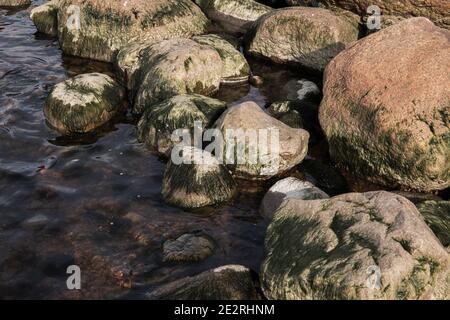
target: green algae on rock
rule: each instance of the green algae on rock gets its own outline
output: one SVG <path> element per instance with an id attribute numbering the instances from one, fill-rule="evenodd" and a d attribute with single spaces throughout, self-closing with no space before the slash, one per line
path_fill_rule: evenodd
<path id="1" fill-rule="evenodd" d="M 57 13 L 59 8 L 59 4 L 60 0 L 52 0 L 32 9 L 30 13 L 30 18 L 35 25 L 38 31 L 44 34 L 55 37 L 57 36 L 57 28 L 58 30 L 57 21 Z"/>
<path id="2" fill-rule="evenodd" d="M 245 102 L 227 109 L 213 126 L 221 130 L 224 142 L 222 155 L 225 162 L 236 177 L 251 180 L 266 180 L 274 176 L 280 175 L 297 165 L 305 158 L 308 148 L 309 133 L 302 129 L 292 128 L 267 114 L 255 102 Z"/>
<path id="3" fill-rule="evenodd" d="M 31 4 L 31 0 L 0 0 L 0 7 L 19 7 L 26 6 Z"/>
<path id="4" fill-rule="evenodd" d="M 232 199 L 235 193 L 235 183 L 231 175 L 225 166 L 221 164 L 217 159 L 208 152 L 189 146 L 185 146 L 178 149 L 180 159 L 180 163 L 175 163 L 173 154 L 168 164 L 163 178 L 162 193 L 164 199 L 168 204 L 187 209 L 192 209 L 215 205 L 219 205 Z"/>
<path id="5" fill-rule="evenodd" d="M 329 61 L 348 45 L 358 39 L 359 27 L 357 16 L 352 17 L 333 11 L 320 8 L 296 7 L 275 10 L 259 18 L 249 31 L 246 37 L 246 52 L 254 56 L 261 57 L 277 63 L 296 65 L 315 72 L 322 72 Z"/>
<path id="6" fill-rule="evenodd" d="M 55 85 L 47 99 L 44 109 L 44 113 L 47 121 L 50 125 L 62 134 L 68 134 L 85 133 L 103 125 L 122 110 L 125 91 L 119 84 L 110 77 L 106 75 L 98 73 L 91 73 L 87 74 L 82 74 Z"/>
<path id="7" fill-rule="evenodd" d="M 421 191 L 440 190 L 450 186 L 450 97 L 448 93 L 448 71 L 450 67 L 450 31 L 437 27 L 426 18 L 411 18 L 384 29 L 358 41 L 341 53 L 327 66 L 324 76 L 324 97 L 320 106 L 319 118 L 321 126 L 328 140 L 331 157 L 342 166 L 362 177 L 379 184 L 390 186 L 400 186 Z"/>
<path id="8" fill-rule="evenodd" d="M 274 215 L 272 222 L 268 227 L 265 243 L 265 256 L 261 269 L 261 283 L 264 294 L 269 299 L 419 299 L 431 297 L 442 287 L 441 281 L 449 274 L 450 258 L 445 249 L 427 225 L 414 205 L 403 197 L 382 191 L 363 193 L 350 193 L 323 200 L 311 200 L 287 199 Z"/>
<path id="9" fill-rule="evenodd" d="M 444 246 L 450 246 L 450 201 L 426 201 L 417 205 L 418 210 L 424 217 L 426 222 L 436 235 Z"/>
<path id="10" fill-rule="evenodd" d="M 242 53 L 230 42 L 226 39 L 216 34 L 207 34 L 209 35 L 196 36 L 191 39 L 203 45 L 208 45 L 217 50 L 223 62 L 223 67 L 221 83 L 227 84 L 242 83 L 247 83 L 250 73 L 250 66 Z"/>
<path id="11" fill-rule="evenodd" d="M 202 9 L 209 18 L 217 23 L 228 32 L 235 33 L 244 33 L 249 28 L 251 24 L 261 16 L 271 11 L 272 8 L 252 0 L 194 0 Z"/>
<path id="12" fill-rule="evenodd" d="M 192 134 L 194 129 L 195 121 L 201 122 L 202 126 L 207 128 L 213 125 L 213 124 L 226 108 L 226 103 L 216 99 L 194 94 L 195 95 L 178 95 L 168 99 L 145 110 L 144 114 L 138 124 L 138 140 L 145 143 L 148 147 L 158 152 L 162 155 L 170 156 L 169 155 L 175 143 L 172 139 L 172 133 L 176 130 L 187 130 Z"/>
<path id="13" fill-rule="evenodd" d="M 201 234 L 191 233 L 186 233 L 173 240 L 167 240 L 163 245 L 163 262 L 194 262 L 203 260 L 212 255 L 214 250 L 214 243 L 210 237 Z"/>
<path id="14" fill-rule="evenodd" d="M 194 3 L 188 0 L 154 0 L 150 1 L 138 0 L 128 0 L 125 5 L 122 1 L 106 0 L 61 0 L 60 7 L 58 11 L 58 37 L 63 52 L 70 55 L 109 62 L 113 61 L 114 56 L 121 47 L 137 41 L 156 42 L 166 39 L 177 37 L 188 37 L 204 33 L 209 25 L 208 19 Z"/>
<path id="15" fill-rule="evenodd" d="M 239 265 L 226 265 L 214 269 L 203 272 L 197 275 L 180 279 L 162 286 L 148 294 L 147 298 L 151 300 L 247 300 L 256 300 L 261 298 L 256 290 L 254 280 L 254 275 L 252 271 L 246 267 Z"/>

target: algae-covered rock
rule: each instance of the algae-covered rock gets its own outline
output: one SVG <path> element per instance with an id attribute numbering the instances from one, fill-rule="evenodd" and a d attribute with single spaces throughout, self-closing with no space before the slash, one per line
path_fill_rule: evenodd
<path id="1" fill-rule="evenodd" d="M 60 0 L 52 0 L 32 9 L 30 13 L 30 17 L 39 32 L 51 36 L 57 36 L 57 13 L 59 8 L 59 4 Z"/>
<path id="2" fill-rule="evenodd" d="M 151 300 L 243 300 L 255 300 L 260 298 L 256 290 L 255 285 L 253 280 L 254 276 L 252 271 L 246 267 L 239 265 L 227 265 L 206 271 L 197 275 L 180 279 L 163 286 L 149 293 L 146 297 Z"/>
<path id="3" fill-rule="evenodd" d="M 183 208 L 190 209 L 214 205 L 218 205 L 230 200 L 233 196 L 235 192 L 235 184 L 233 179 L 227 168 L 208 152 L 189 146 L 185 146 L 173 150 L 171 158 L 164 174 L 162 189 L 162 195 L 167 203 Z M 175 150 L 180 157 L 175 159 L 174 154 Z"/>
<path id="4" fill-rule="evenodd" d="M 66 134 L 85 133 L 103 125 L 123 109 L 123 99 L 125 96 L 125 90 L 114 80 L 110 77 L 106 75 L 98 73 L 88 73 L 79 75 L 55 85 L 47 99 L 44 109 L 44 113 L 47 121 L 51 126 L 61 133 Z"/>
<path id="5" fill-rule="evenodd" d="M 188 0 L 127 0 L 126 2 L 111 0 L 61 0 L 60 7 L 58 11 L 58 36 L 61 47 L 64 53 L 76 56 L 109 62 L 113 60 L 114 56 L 121 47 L 137 41 L 145 41 L 149 43 L 155 43 L 165 39 L 177 37 L 188 37 L 204 33 L 209 23 L 207 18 L 193 2 Z"/>
<path id="6" fill-rule="evenodd" d="M 116 63 L 122 74 L 126 74 L 128 78 L 127 82 L 134 99 L 133 112 L 138 114 L 143 112 L 145 108 L 176 95 L 185 94 L 199 94 L 209 96 L 218 90 L 222 78 L 223 62 L 217 50 L 210 46 L 200 44 L 192 40 L 177 38 L 163 41 L 149 46 L 145 44 L 136 44 L 120 52 Z"/>
<path id="7" fill-rule="evenodd" d="M 193 136 L 195 121 L 198 121 L 204 127 L 211 127 L 213 124 L 226 108 L 226 103 L 219 100 L 199 95 L 177 95 L 151 107 L 146 110 L 138 124 L 138 137 L 139 141 L 144 142 L 147 146 L 163 155 L 168 156 L 173 147 L 177 142 L 172 140 L 172 133 L 176 130 L 187 130 Z"/>
<path id="8" fill-rule="evenodd" d="M 442 280 L 449 274 L 450 259 L 446 250 L 426 224 L 418 211 L 412 203 L 403 197 L 382 191 L 363 193 L 350 193 L 323 200 L 311 200 L 287 199 L 275 214 L 268 228 L 265 243 L 265 257 L 261 269 L 261 284 L 265 296 L 270 299 L 425 299 L 437 294 L 443 286 Z"/>
<path id="9" fill-rule="evenodd" d="M 0 7 L 20 7 L 24 6 L 29 5 L 31 4 L 31 0 L 0 0 Z"/>
<path id="10" fill-rule="evenodd" d="M 200 234 L 191 233 L 187 233 L 182 235 L 175 239 L 171 240 L 167 240 L 163 245 L 163 262 L 192 262 L 204 260 L 212 254 L 214 250 L 214 242 L 208 237 L 204 235 Z"/>
<path id="11" fill-rule="evenodd" d="M 417 205 L 418 210 L 424 217 L 426 222 L 436 235 L 444 246 L 448 247 L 450 244 L 450 202 L 446 201 L 426 201 Z"/>
<path id="12" fill-rule="evenodd" d="M 440 190 L 450 186 L 450 99 L 448 81 L 448 71 L 450 67 L 450 31 L 437 27 L 426 18 L 411 18 L 375 33 L 358 41 L 341 53 L 328 65 L 324 75 L 323 99 L 320 106 L 319 118 L 321 126 L 328 140 L 331 157 L 338 163 L 350 171 L 379 184 L 390 186 L 400 186 L 421 191 Z"/>
<path id="13" fill-rule="evenodd" d="M 277 63 L 297 65 L 316 72 L 322 72 L 330 60 L 346 47 L 345 46 L 358 39 L 359 28 L 357 17 L 353 17 L 329 10 L 320 8 L 296 7 L 278 9 L 261 17 L 252 27 L 247 36 L 246 43 L 246 50 L 249 54 L 267 59 Z"/>
<path id="14" fill-rule="evenodd" d="M 223 62 L 223 69 L 221 82 L 226 84 L 241 83 L 247 83 L 250 73 L 250 66 L 242 53 L 231 43 L 226 39 L 218 35 L 212 34 L 207 35 L 198 36 L 191 38 L 195 41 L 201 44 L 210 46 L 217 50 Z"/>
<path id="15" fill-rule="evenodd" d="M 249 28 L 251 24 L 261 16 L 271 11 L 272 8 L 252 0 L 194 0 L 196 2 L 210 19 L 216 22 L 228 32 L 237 33 L 243 33 Z"/>
<path id="16" fill-rule="evenodd" d="M 224 142 L 223 149 L 223 159 L 236 177 L 253 180 L 264 180 L 283 173 L 290 169 L 302 161 L 307 154 L 309 134 L 306 130 L 292 128 L 267 114 L 255 102 L 245 102 L 227 109 L 217 121 L 215 127 L 221 130 Z"/>
<path id="17" fill-rule="evenodd" d="M 268 220 L 272 220 L 274 214 L 282 204 L 284 200 L 293 198 L 297 199 L 306 200 L 324 199 L 329 197 L 327 194 L 309 182 L 300 180 L 293 177 L 288 177 L 277 182 L 268 190 L 263 199 L 259 210 L 261 215 Z"/>

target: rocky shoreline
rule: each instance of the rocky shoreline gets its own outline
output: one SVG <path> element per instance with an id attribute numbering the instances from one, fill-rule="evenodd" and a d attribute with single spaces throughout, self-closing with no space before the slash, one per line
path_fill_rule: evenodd
<path id="1" fill-rule="evenodd" d="M 253 1 L 213 0 L 209 1 L 129 0 L 125 6 L 111 0 L 53 0 L 31 10 L 31 18 L 40 32 L 57 38 L 64 54 L 112 63 L 116 71 L 115 78 L 99 73 L 82 74 L 58 84 L 51 91 L 43 111 L 49 126 L 63 135 L 85 134 L 96 130 L 118 115 L 130 112 L 139 120 L 136 131 L 139 141 L 156 155 L 168 159 L 162 185 L 162 195 L 167 204 L 189 210 L 213 208 L 231 201 L 240 191 L 240 181 L 256 183 L 269 180 L 273 183 L 261 203 L 260 212 L 269 224 L 264 245 L 264 259 L 258 275 L 245 266 L 228 265 L 175 281 L 150 291 L 146 297 L 154 299 L 450 299 L 450 264 L 448 236 L 449 201 L 418 201 L 417 206 L 403 195 L 385 191 L 365 192 L 347 192 L 345 182 L 337 187 L 308 182 L 291 175 L 293 168 L 309 171 L 308 146 L 317 137 L 311 118 L 316 120 L 328 143 L 330 157 L 341 169 L 391 190 L 395 186 L 407 191 L 434 192 L 450 188 L 450 103 L 448 71 L 450 67 L 450 33 L 442 16 L 446 5 L 438 0 L 429 11 L 406 9 L 404 18 L 376 32 L 367 32 L 361 17 L 365 14 L 348 6 L 346 1 L 322 1 L 326 6 L 308 8 L 308 1 L 286 1 L 291 7 L 275 8 Z M 238 86 L 265 80 L 264 75 L 250 68 L 247 57 L 256 57 L 268 63 L 288 65 L 324 77 L 322 88 L 307 80 L 295 80 L 287 85 L 283 98 L 263 109 L 251 100 L 230 106 L 215 97 L 221 86 Z M 230 141 L 225 130 L 276 130 L 279 148 L 276 160 L 259 145 L 254 149 L 267 157 L 256 161 L 226 162 L 227 147 L 212 150 L 194 141 L 180 149 L 181 164 L 170 157 L 178 142 L 171 139 L 177 129 L 192 135 L 199 129 L 202 138 L 210 128 L 223 134 L 226 147 Z M 205 259 L 214 252 L 214 240 L 207 235 L 189 233 L 167 241 L 163 247 L 165 261 L 184 263 Z M 380 2 L 386 13 L 400 15 L 399 9 Z M 311 101 L 320 101 L 319 109 L 312 107 Z M 218 25 L 222 32 L 209 32 Z M 325 175 L 334 174 L 318 169 Z"/>

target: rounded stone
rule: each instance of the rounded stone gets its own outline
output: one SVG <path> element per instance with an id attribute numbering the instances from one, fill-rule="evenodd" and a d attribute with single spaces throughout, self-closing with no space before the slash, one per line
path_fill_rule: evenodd
<path id="1" fill-rule="evenodd" d="M 167 240 L 163 245 L 163 262 L 191 262 L 200 261 L 205 259 L 213 254 L 214 248 L 214 243 L 209 237 L 199 234 L 188 233 L 184 234 L 177 238 L 172 240 Z"/>

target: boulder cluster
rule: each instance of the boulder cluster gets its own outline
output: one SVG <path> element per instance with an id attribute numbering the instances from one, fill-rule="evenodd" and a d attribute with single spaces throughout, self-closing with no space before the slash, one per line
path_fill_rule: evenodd
<path id="1" fill-rule="evenodd" d="M 259 278 L 247 267 L 231 264 L 165 285 L 147 294 L 150 299 L 284 299 L 429 299 L 450 298 L 450 260 L 448 250 L 450 244 L 449 201 L 419 199 L 416 204 L 407 199 L 406 191 L 437 192 L 450 187 L 450 26 L 448 1 L 432 0 L 426 7 L 418 0 L 399 1 L 375 0 L 343 1 L 339 0 L 285 1 L 286 7 L 276 9 L 254 0 L 128 0 L 127 5 L 111 0 L 52 0 L 31 10 L 31 17 L 38 31 L 57 38 L 65 54 L 107 62 L 114 66 L 115 75 L 92 73 L 78 75 L 54 86 L 45 104 L 44 113 L 49 126 L 64 135 L 83 134 L 94 131 L 130 109 L 137 122 L 137 138 L 146 147 L 168 161 L 162 184 L 162 196 L 168 204 L 187 210 L 219 206 L 229 202 L 240 192 L 240 181 L 263 181 L 272 185 L 262 200 L 260 211 L 268 226 Z M 255 84 L 249 57 L 322 76 L 323 86 L 299 77 L 288 82 L 279 101 L 273 101 L 264 109 L 252 100 L 232 105 L 215 97 L 221 87 Z M 163 260 L 167 263 L 185 263 L 203 260 L 214 254 L 214 240 L 205 234 L 187 233 L 163 243 Z M 308 146 L 317 134 L 309 116 L 314 115 L 327 142 L 330 159 L 338 168 L 387 190 L 402 189 L 404 194 L 385 191 L 353 192 L 339 171 L 325 167 L 308 156 Z M 367 35 L 364 25 L 367 6 L 378 5 L 390 20 L 389 25 Z M 261 144 L 240 146 L 238 139 L 252 138 L 249 133 L 267 133 L 269 138 L 258 136 L 257 141 L 277 142 L 277 153 L 272 153 Z M 203 143 L 211 132 L 221 135 L 221 142 L 213 149 Z M 0 6 L 23 5 L 28 1 L 0 0 Z M 238 147 L 246 156 L 238 159 Z M 334 185 L 326 180 L 335 175 Z M 318 109 L 311 101 L 321 102 Z M 302 177 L 290 173 L 299 170 Z"/>

